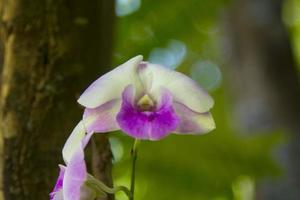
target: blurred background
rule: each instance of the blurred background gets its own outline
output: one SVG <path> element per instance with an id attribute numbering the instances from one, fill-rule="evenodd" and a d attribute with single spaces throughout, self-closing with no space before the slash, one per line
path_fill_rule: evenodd
<path id="1" fill-rule="evenodd" d="M 153 1 L 148 0 L 117 0 L 115 12 L 117 16 L 113 56 L 113 66 L 137 54 L 143 54 L 145 59 L 185 73 L 209 91 L 215 100 L 215 106 L 212 111 L 218 128 L 209 134 L 201 136 L 181 136 L 173 135 L 159 142 L 145 142 L 141 145 L 138 162 L 137 199 L 216 200 L 243 200 L 266 199 L 295 200 L 300 199 L 300 167 L 299 162 L 300 158 L 299 137 L 291 136 L 300 132 L 299 109 L 299 83 L 297 77 L 299 73 L 300 51 L 300 0 L 250 0 L 228 1 L 220 0 L 210 1 L 188 0 L 184 1 L 178 0 Z M 129 150 L 133 140 L 115 133 L 110 139 L 113 149 L 115 166 L 113 171 L 116 183 L 129 184 L 130 165 Z"/>
<path id="2" fill-rule="evenodd" d="M 217 126 L 216 130 L 206 135 L 192 136 L 172 135 L 160 141 L 154 142 L 145 141 L 140 145 L 137 170 L 136 200 L 143 200 L 187 200 L 300 200 L 300 87 L 298 78 L 300 61 L 300 0 L 114 0 L 94 0 L 90 2 L 62 0 L 56 1 L 21 0 L 11 1 L 1 1 L 1 81 L 1 138 L 2 199 L 47 199 L 58 172 L 57 164 L 63 162 L 61 158 L 61 149 L 66 138 L 81 117 L 82 109 L 76 103 L 76 97 L 97 77 L 134 56 L 140 54 L 147 60 L 184 73 L 194 79 L 214 97 L 215 105 L 212 111 Z M 96 175 L 111 184 L 110 172 L 112 172 L 114 185 L 129 185 L 131 161 L 130 154 L 133 139 L 121 133 L 111 133 L 106 137 L 97 135 L 90 154 L 102 156 L 91 164 Z M 123 194 L 116 194 L 116 200 L 127 200 Z M 109 143 L 113 154 L 112 164 Z"/>

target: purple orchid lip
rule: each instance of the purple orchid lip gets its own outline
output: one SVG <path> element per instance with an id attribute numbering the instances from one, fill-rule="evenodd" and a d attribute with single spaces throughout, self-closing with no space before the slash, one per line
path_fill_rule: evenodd
<path id="1" fill-rule="evenodd" d="M 146 95 L 146 99 L 140 99 L 136 105 L 134 102 L 135 95 L 134 89 L 132 85 L 126 87 L 123 93 L 122 98 L 122 104 L 121 109 L 117 116 L 117 120 L 122 130 L 126 132 L 129 135 L 135 138 L 141 139 L 158 140 L 168 135 L 168 134 L 176 129 L 179 122 L 179 119 L 174 110 L 172 106 L 172 97 L 170 93 L 166 90 L 163 94 L 161 99 L 155 107 L 153 103 Z M 144 102 L 139 105 L 140 100 Z M 146 104 L 150 101 L 150 106 Z M 141 111 L 141 105 L 143 106 Z M 146 107 L 149 110 L 145 110 Z"/>

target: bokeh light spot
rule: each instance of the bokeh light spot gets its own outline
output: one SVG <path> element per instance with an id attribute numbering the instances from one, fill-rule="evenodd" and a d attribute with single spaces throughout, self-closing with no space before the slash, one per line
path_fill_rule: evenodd
<path id="1" fill-rule="evenodd" d="M 218 66 L 212 62 L 208 61 L 199 61 L 194 64 L 191 69 L 191 77 L 196 81 L 204 88 L 207 90 L 212 91 L 216 89 L 221 85 L 222 79 L 222 75 L 220 70 Z"/>
<path id="2" fill-rule="evenodd" d="M 121 17 L 129 15 L 133 13 L 139 9 L 141 5 L 141 1 L 139 0 L 116 0 L 116 2 L 115 11 L 117 16 Z"/>
<path id="3" fill-rule="evenodd" d="M 176 69 L 183 61 L 186 55 L 186 46 L 183 42 L 176 40 L 170 40 L 166 48 L 154 48 L 150 53 L 149 58 L 149 62 L 157 64 L 159 64 L 170 69 Z"/>
<path id="4" fill-rule="evenodd" d="M 254 200 L 255 188 L 255 183 L 253 179 L 248 176 L 239 176 L 236 181 L 233 183 L 232 188 L 234 196 L 234 200 Z"/>

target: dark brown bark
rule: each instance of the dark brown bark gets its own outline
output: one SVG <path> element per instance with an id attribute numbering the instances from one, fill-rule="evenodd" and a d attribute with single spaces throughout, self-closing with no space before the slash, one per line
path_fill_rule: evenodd
<path id="1" fill-rule="evenodd" d="M 113 186 L 113 181 L 111 176 L 112 164 L 112 153 L 110 150 L 110 144 L 105 135 L 97 135 L 96 137 L 92 139 L 92 146 L 91 144 L 92 150 L 92 171 L 94 176 L 99 179 L 106 183 L 109 186 Z M 99 200 L 104 200 L 109 199 L 107 200 L 112 200 L 114 199 L 114 195 L 108 195 L 107 197 L 99 198 Z"/>
<path id="2" fill-rule="evenodd" d="M 258 199 L 287 200 L 295 200 L 299 198 L 300 178 L 300 162 L 298 158 L 300 151 L 299 143 L 300 141 L 300 103 L 300 91 L 298 75 L 288 35 L 281 18 L 281 13 L 283 5 L 283 0 L 235 0 L 229 12 L 227 23 L 226 23 L 228 39 L 226 51 L 231 61 L 228 77 L 235 103 L 235 108 L 236 120 L 240 123 L 240 127 L 249 132 L 253 132 L 264 129 L 285 128 L 289 134 L 290 140 L 286 148 L 281 149 L 281 153 L 286 154 L 287 157 L 279 158 L 279 163 L 284 169 L 284 176 L 276 183 L 266 184 L 260 188 Z"/>
<path id="3" fill-rule="evenodd" d="M 2 172 L 1 193 L 0 199 L 11 200 L 22 199 L 26 200 L 41 199 L 48 199 L 48 194 L 51 190 L 58 172 L 58 163 L 62 163 L 61 152 L 63 144 L 75 125 L 80 120 L 82 109 L 76 104 L 76 99 L 82 90 L 94 79 L 103 72 L 108 71 L 111 55 L 113 19 L 113 1 L 107 0 L 94 0 L 90 1 L 72 0 L 49 0 L 45 1 L 39 0 L 0 0 L 0 15 L 1 19 L 0 36 L 4 47 L 3 53 L 2 80 L 0 101 L 1 167 Z M 110 184 L 110 154 L 106 156 L 108 167 L 106 174 L 107 180 Z M 101 139 L 100 144 L 104 143 L 106 149 L 101 152 L 110 152 L 106 137 Z"/>

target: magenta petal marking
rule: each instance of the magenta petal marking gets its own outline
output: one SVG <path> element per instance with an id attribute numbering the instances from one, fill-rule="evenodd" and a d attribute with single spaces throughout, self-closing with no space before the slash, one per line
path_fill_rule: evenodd
<path id="1" fill-rule="evenodd" d="M 174 110 L 172 106 L 172 97 L 171 93 L 166 90 L 162 91 L 161 98 L 158 103 L 157 108 L 153 111 L 140 111 L 134 104 L 134 90 L 133 86 L 127 86 L 123 92 L 122 97 L 122 102 L 121 109 L 117 116 L 117 120 L 122 130 L 129 135 L 135 138 L 139 139 L 143 139 L 158 140 L 168 135 L 168 134 L 176 129 L 179 123 L 179 119 Z"/>
<path id="2" fill-rule="evenodd" d="M 81 188 L 85 181 L 87 176 L 86 165 L 85 166 L 83 147 L 82 149 L 81 144 L 78 149 L 71 158 L 65 171 L 65 175 L 63 185 L 63 192 L 64 200 L 80 200 Z"/>
<path id="3" fill-rule="evenodd" d="M 56 193 L 61 190 L 63 186 L 63 182 L 65 171 L 65 167 L 61 166 L 60 165 L 60 170 L 59 175 L 54 188 L 52 192 L 50 194 L 50 200 L 53 200 L 55 196 Z"/>

